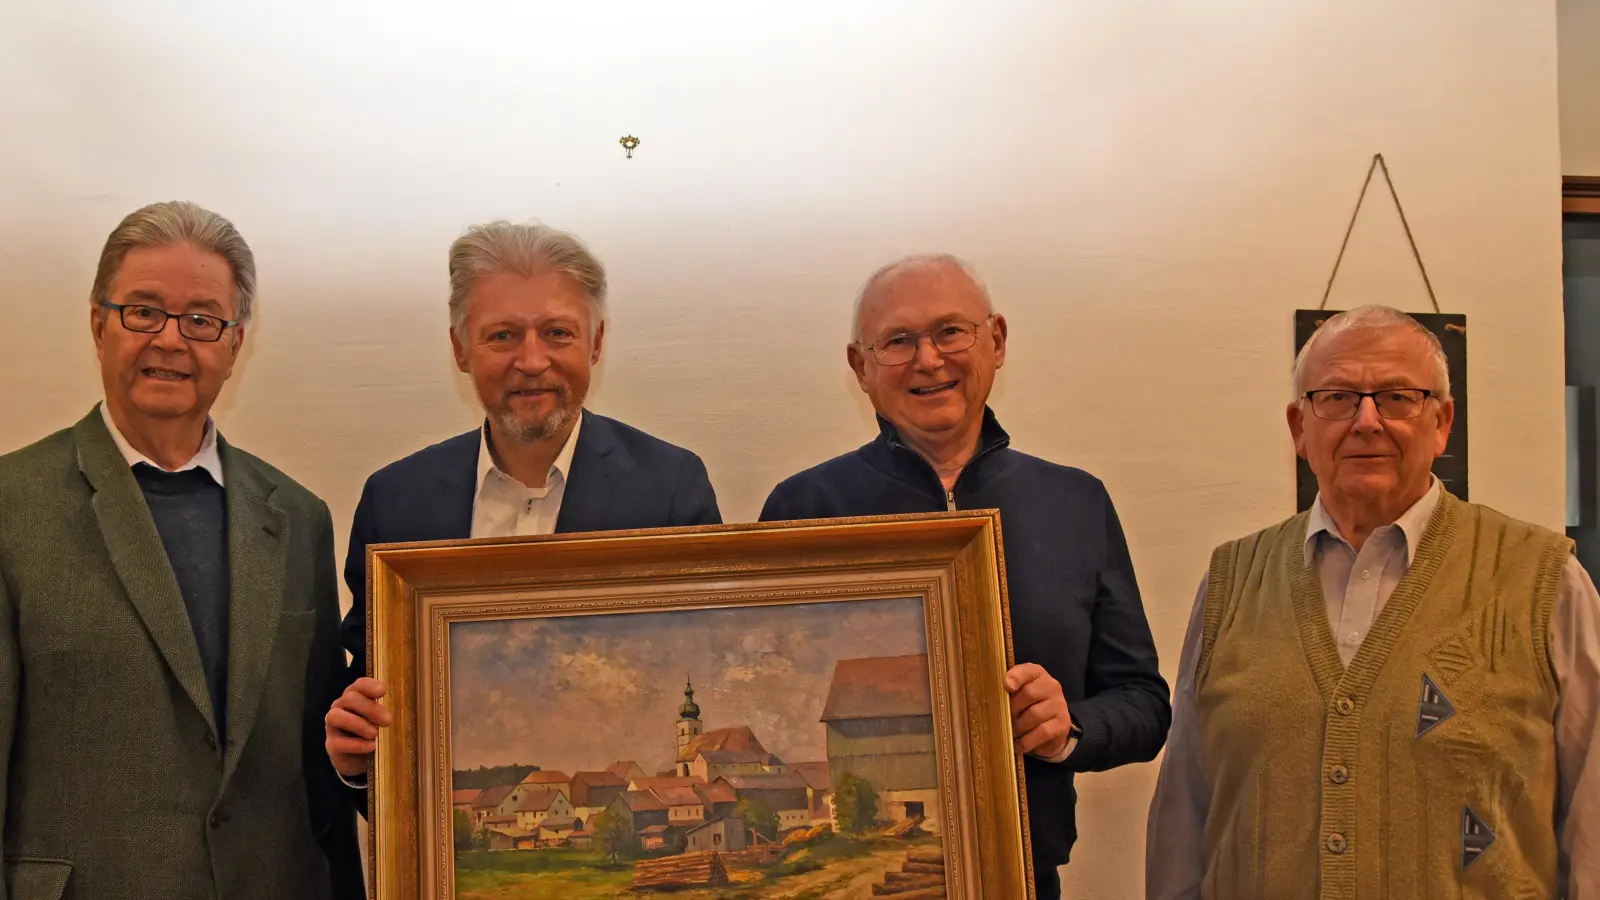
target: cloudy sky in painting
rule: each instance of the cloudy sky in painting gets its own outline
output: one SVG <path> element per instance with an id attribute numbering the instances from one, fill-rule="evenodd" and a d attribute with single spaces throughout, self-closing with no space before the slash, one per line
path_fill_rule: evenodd
<path id="1" fill-rule="evenodd" d="M 821 713 L 836 660 L 926 653 L 922 606 L 918 598 L 742 608 L 457 623 L 451 626 L 452 764 L 457 769 L 508 764 L 530 764 L 566 772 L 601 769 L 617 760 L 636 760 L 649 774 L 670 767 L 676 748 L 675 730 L 686 675 L 692 677 L 705 730 L 748 724 L 767 750 L 792 763 L 826 758 Z"/>

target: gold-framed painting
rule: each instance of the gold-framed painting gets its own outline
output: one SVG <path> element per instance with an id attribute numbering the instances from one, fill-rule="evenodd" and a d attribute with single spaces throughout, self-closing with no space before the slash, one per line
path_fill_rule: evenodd
<path id="1" fill-rule="evenodd" d="M 820 898 L 1011 900 L 1034 897 L 1022 766 L 1014 747 L 1004 674 L 1013 661 L 998 513 L 985 511 L 371 546 L 368 555 L 368 657 L 371 674 L 385 682 L 396 724 L 380 733 L 369 795 L 370 891 L 375 900 L 591 899 L 669 895 L 675 900 L 814 900 Z"/>

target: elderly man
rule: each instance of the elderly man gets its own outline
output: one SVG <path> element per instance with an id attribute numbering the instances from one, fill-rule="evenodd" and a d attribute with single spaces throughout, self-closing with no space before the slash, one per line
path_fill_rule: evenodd
<path id="1" fill-rule="evenodd" d="M 354 656 L 354 671 L 365 672 L 365 605 L 366 547 L 376 543 L 616 530 L 720 523 L 718 505 L 703 462 L 694 454 L 624 424 L 583 409 L 593 366 L 599 362 L 604 335 L 606 276 L 600 261 L 573 235 L 544 226 L 497 222 L 469 229 L 450 249 L 450 337 L 458 367 L 471 376 L 487 417 L 481 427 L 422 450 L 377 472 L 367 481 L 354 520 L 344 576 L 356 600 L 343 625 L 344 642 Z M 349 785 L 363 784 L 378 728 L 392 721 L 380 702 L 386 687 L 375 679 L 360 678 L 327 715 L 326 750 Z"/>
<path id="2" fill-rule="evenodd" d="M 222 900 L 365 897 L 352 812 L 321 748 L 321 714 L 348 680 L 337 636 L 338 608 L 331 518 L 325 504 L 281 472 L 223 439 L 208 416 L 241 351 L 257 284 L 251 250 L 227 219 L 188 203 L 161 203 L 136 210 L 111 231 L 90 294 L 90 321 L 105 399 L 80 422 L 0 459 L 0 713 L 0 760 L 4 760 L 4 892 L 12 898 L 216 898 Z"/>
<path id="3" fill-rule="evenodd" d="M 955 256 L 914 256 L 886 266 L 870 277 L 857 298 L 847 360 L 878 413 L 880 435 L 862 448 L 795 475 L 773 489 L 760 518 L 770 520 L 999 508 L 1002 513 L 1014 642 L 1019 665 L 1006 674 L 1018 750 L 1025 758 L 1038 896 L 1059 896 L 1058 866 L 1066 862 L 1076 836 L 1073 775 L 1151 759 L 1159 752 L 1169 723 L 1168 687 L 1162 679 L 1123 533 L 1105 486 L 1089 474 L 1017 452 L 985 404 L 1006 351 L 1007 327 L 975 273 Z"/>
<path id="4" fill-rule="evenodd" d="M 1600 760 L 1589 753 L 1600 713 L 1600 599 L 1564 536 L 1453 497 L 1430 472 L 1433 460 L 1444 451 L 1454 415 L 1446 360 L 1437 339 L 1413 319 L 1391 308 L 1368 306 L 1334 316 L 1309 339 L 1296 361 L 1288 424 L 1294 443 L 1317 477 L 1319 496 L 1309 511 L 1216 550 L 1194 607 L 1180 662 L 1173 731 L 1149 816 L 1146 896 L 1162 900 L 1391 897 L 1582 898 L 1600 897 Z"/>

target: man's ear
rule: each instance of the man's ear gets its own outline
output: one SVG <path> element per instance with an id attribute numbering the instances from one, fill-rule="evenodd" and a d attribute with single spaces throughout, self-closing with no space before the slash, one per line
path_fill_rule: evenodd
<path id="1" fill-rule="evenodd" d="M 1304 446 L 1304 411 L 1299 401 L 1288 404 L 1286 411 L 1286 418 L 1297 455 L 1303 458 L 1307 458 Z"/>
<path id="2" fill-rule="evenodd" d="M 1439 404 L 1437 426 L 1435 457 L 1442 456 L 1445 452 L 1450 434 L 1453 427 L 1455 408 L 1454 399 L 1445 400 Z"/>
<path id="3" fill-rule="evenodd" d="M 867 392 L 867 387 L 865 371 L 866 361 L 866 352 L 857 343 L 853 342 L 847 345 L 847 361 L 858 381 L 858 385 L 863 392 Z"/>
<path id="4" fill-rule="evenodd" d="M 459 371 L 469 373 L 468 360 L 468 353 L 462 337 L 455 327 L 450 327 L 449 334 L 453 356 Z"/>
<path id="5" fill-rule="evenodd" d="M 107 318 L 110 311 L 98 305 L 91 305 L 90 310 L 90 321 L 91 333 L 95 346 L 98 359 L 103 348 L 104 330 Z"/>
<path id="6" fill-rule="evenodd" d="M 996 314 L 993 318 L 991 325 L 994 343 L 995 367 L 998 369 L 1004 365 L 1008 334 L 1008 326 L 1003 316 Z"/>

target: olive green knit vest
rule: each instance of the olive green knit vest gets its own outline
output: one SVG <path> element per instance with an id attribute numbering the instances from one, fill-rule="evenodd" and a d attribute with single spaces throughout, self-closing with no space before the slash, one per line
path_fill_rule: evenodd
<path id="1" fill-rule="evenodd" d="M 1568 538 L 1443 494 L 1410 565 L 1347 669 L 1342 663 L 1329 626 L 1317 572 L 1304 558 L 1306 513 L 1216 550 L 1205 599 L 1202 653 L 1196 676 L 1197 705 L 1211 806 L 1204 834 L 1205 870 L 1202 896 L 1211 900 L 1478 898 L 1505 900 L 1556 897 L 1557 847 L 1554 823 L 1557 782 L 1553 723 L 1558 694 L 1548 655 L 1549 624 L 1562 570 L 1572 547 Z"/>

